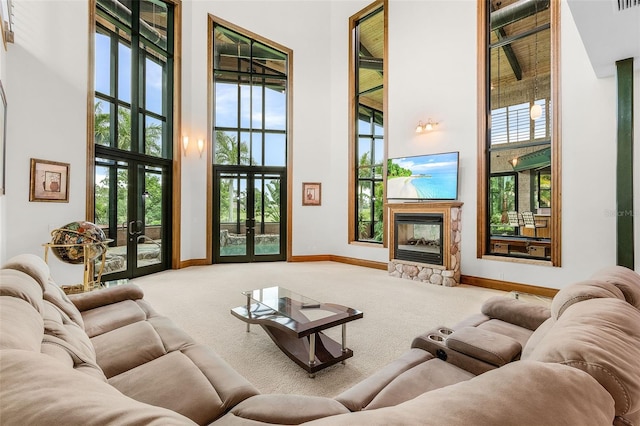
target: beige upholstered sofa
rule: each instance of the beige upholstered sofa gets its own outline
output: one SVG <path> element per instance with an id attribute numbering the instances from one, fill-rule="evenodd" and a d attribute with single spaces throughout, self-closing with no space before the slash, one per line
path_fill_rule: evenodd
<path id="1" fill-rule="evenodd" d="M 75 424 L 214 424 L 245 425 L 276 424 L 353 425 L 640 425 L 640 276 L 625 268 L 613 267 L 599 272 L 590 280 L 569 285 L 555 296 L 550 310 L 505 298 L 491 299 L 483 306 L 482 313 L 451 327 L 440 327 L 417 337 L 403 356 L 335 398 L 260 393 L 211 350 L 199 345 L 166 318 L 158 315 L 144 299 L 139 288 L 131 284 L 68 297 L 52 282 L 46 264 L 36 256 L 22 255 L 9 261 L 0 272 L 0 425 Z"/>

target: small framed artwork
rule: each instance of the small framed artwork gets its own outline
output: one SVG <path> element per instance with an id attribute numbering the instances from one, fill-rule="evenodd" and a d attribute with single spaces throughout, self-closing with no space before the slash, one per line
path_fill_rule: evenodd
<path id="1" fill-rule="evenodd" d="M 307 205 L 312 206 L 317 206 L 321 205 L 321 183 L 303 183 L 302 187 L 303 191 L 303 198 L 302 205 L 305 206 Z"/>
<path id="2" fill-rule="evenodd" d="M 69 164 L 65 163 L 36 159 L 31 158 L 30 187 L 29 201 L 46 202 L 69 202 Z"/>

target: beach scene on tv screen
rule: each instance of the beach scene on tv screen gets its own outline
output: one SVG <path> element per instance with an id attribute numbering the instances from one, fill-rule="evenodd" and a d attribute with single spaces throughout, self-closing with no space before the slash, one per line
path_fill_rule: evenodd
<path id="1" fill-rule="evenodd" d="M 453 200 L 457 199 L 458 159 L 458 152 L 390 159 L 388 160 L 387 199 L 422 199 Z"/>

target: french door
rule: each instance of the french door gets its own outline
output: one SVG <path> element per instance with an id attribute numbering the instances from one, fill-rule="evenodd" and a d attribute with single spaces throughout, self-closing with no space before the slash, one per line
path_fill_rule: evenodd
<path id="1" fill-rule="evenodd" d="M 152 162 L 142 161 L 132 158 L 114 158 L 105 155 L 96 157 L 96 180 L 95 195 L 96 221 L 112 241 L 109 245 L 102 277 L 103 281 L 137 277 L 169 268 L 170 252 L 170 225 L 169 192 L 171 187 L 170 176 L 170 165 L 162 161 Z M 100 262 L 96 262 L 96 273 L 100 270 Z"/>
<path id="2" fill-rule="evenodd" d="M 286 190 L 285 171 L 281 168 L 247 168 L 228 166 L 219 166 L 214 169 L 215 182 L 214 187 L 214 231 L 219 238 L 214 237 L 214 259 L 216 263 L 240 263 L 262 261 L 286 260 Z"/>

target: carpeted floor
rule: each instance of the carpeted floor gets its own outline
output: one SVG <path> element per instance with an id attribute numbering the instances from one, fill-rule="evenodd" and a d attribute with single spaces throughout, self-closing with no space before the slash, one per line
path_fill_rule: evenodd
<path id="1" fill-rule="evenodd" d="M 144 290 L 146 298 L 160 314 L 168 316 L 197 341 L 212 348 L 263 393 L 292 393 L 333 397 L 367 377 L 408 350 L 414 337 L 439 325 L 452 325 L 467 316 L 478 312 L 482 303 L 491 296 L 499 295 L 510 297 L 508 293 L 464 285 L 450 288 L 390 277 L 385 271 L 331 262 L 313 262 L 297 263 L 275 262 L 276 263 L 227 264 L 200 266 L 168 271 L 131 280 Z M 354 356 L 343 365 L 338 364 L 321 371 L 313 379 L 301 368 L 280 351 L 260 326 L 252 325 L 250 332 L 246 333 L 246 324 L 230 314 L 231 308 L 244 304 L 246 300 L 240 291 L 266 287 L 279 285 L 316 300 L 341 304 L 364 311 L 364 317 L 347 325 L 347 346 L 354 351 Z M 341 334 L 341 326 L 327 331 L 327 335 L 339 341 Z"/>

